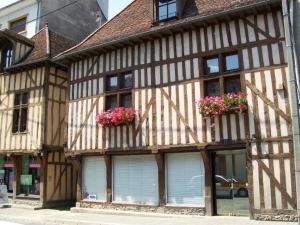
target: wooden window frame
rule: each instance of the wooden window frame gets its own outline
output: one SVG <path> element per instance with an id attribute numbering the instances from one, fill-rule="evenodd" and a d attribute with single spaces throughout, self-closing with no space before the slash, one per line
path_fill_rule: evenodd
<path id="1" fill-rule="evenodd" d="M 156 12 L 155 21 L 158 22 L 162 22 L 171 20 L 179 18 L 178 17 L 178 15 L 177 2 L 179 0 L 175 0 L 176 10 L 176 14 L 174 16 L 170 16 L 170 18 L 168 13 L 169 11 L 169 5 L 170 3 L 168 2 L 173 0 L 167 0 L 169 1 L 162 6 L 159 6 L 159 2 L 158 1 L 160 0 L 155 0 L 155 8 Z M 163 19 L 160 19 L 159 9 L 164 6 L 167 6 L 167 17 Z M 173 4 L 172 2 L 171 4 Z"/>
<path id="2" fill-rule="evenodd" d="M 204 92 L 205 96 L 209 96 L 207 94 L 206 82 L 208 82 L 214 80 L 219 80 L 219 89 L 220 91 L 219 96 L 223 96 L 223 95 L 227 94 L 226 88 L 225 85 L 226 79 L 234 78 L 235 77 L 239 77 L 239 78 L 241 82 L 241 62 L 240 57 L 241 57 L 238 51 L 228 51 L 230 52 L 225 52 L 207 56 L 208 57 L 203 57 L 203 70 L 204 72 L 203 76 Z M 230 56 L 231 55 L 236 55 L 238 56 L 239 68 L 234 70 L 227 71 L 226 68 L 226 56 Z M 219 72 L 217 73 L 213 73 L 207 74 L 207 65 L 206 60 L 212 59 L 213 58 L 218 58 L 219 62 Z M 242 92 L 242 85 L 240 85 L 241 90 Z"/>
<path id="3" fill-rule="evenodd" d="M 19 32 L 15 31 L 16 32 L 19 34 L 24 34 L 22 35 L 26 34 L 27 30 L 27 22 L 28 14 L 21 16 L 13 19 L 9 21 L 8 22 L 9 26 L 8 26 L 10 30 L 12 30 L 11 28 L 13 23 L 18 22 L 16 21 L 24 20 L 24 18 L 26 22 L 25 23 L 25 29 Z"/>
<path id="4" fill-rule="evenodd" d="M 24 91 L 22 92 L 16 92 L 14 97 L 14 101 L 12 121 L 12 134 L 14 135 L 23 134 L 27 134 L 28 132 L 28 122 L 29 110 L 29 106 L 30 92 Z M 26 122 L 26 127 L 25 131 L 20 132 L 21 128 L 21 123 L 22 113 L 22 109 L 27 109 Z M 15 110 L 19 110 L 18 124 L 18 128 L 16 132 L 14 132 L 14 116 Z M 28 98 L 27 97 L 27 102 L 26 104 L 22 104 L 22 96 L 25 94 L 27 94 Z M 20 104 L 18 105 L 16 105 L 15 100 L 17 95 L 19 95 L 21 96 L 20 100 Z"/>
<path id="5" fill-rule="evenodd" d="M 129 95 L 130 93 L 131 97 L 131 106 L 129 107 L 133 107 L 133 98 L 134 80 L 134 76 L 131 70 L 126 72 L 118 73 L 106 76 L 105 75 L 104 84 L 104 110 L 109 110 L 107 107 L 107 97 L 116 96 L 117 96 L 117 107 L 121 107 L 121 96 L 126 94 Z M 122 78 L 124 76 L 128 74 L 131 74 L 132 78 L 132 87 L 130 88 L 121 88 Z M 112 77 L 117 77 L 117 89 L 115 90 L 107 90 L 108 84 L 108 79 Z"/>

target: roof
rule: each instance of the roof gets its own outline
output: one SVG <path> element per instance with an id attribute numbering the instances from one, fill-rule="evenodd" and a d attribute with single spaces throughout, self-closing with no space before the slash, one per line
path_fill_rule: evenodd
<path id="1" fill-rule="evenodd" d="M 30 63 L 30 62 L 42 59 L 50 59 L 65 50 L 68 49 L 76 44 L 76 42 L 67 38 L 64 37 L 50 30 L 47 25 L 39 31 L 36 35 L 34 35 L 31 39 L 34 43 L 34 47 L 30 54 L 29 55 L 22 63 Z"/>
<path id="2" fill-rule="evenodd" d="M 237 9 L 260 4 L 266 4 L 272 2 L 272 0 L 187 0 L 183 10 L 181 19 L 171 21 L 154 26 L 153 21 L 153 1 L 145 0 L 134 0 L 131 4 L 109 21 L 95 31 L 79 44 L 59 55 L 58 59 L 65 58 L 65 57 L 86 51 L 97 46 L 101 46 L 102 44 L 109 43 L 113 41 L 127 38 L 131 36 L 136 36 L 143 33 L 154 31 L 154 32 L 169 26 L 179 24 L 183 21 L 187 22 L 197 18 L 205 18 L 205 16 L 214 15 L 218 13 L 228 13 Z"/>
<path id="3" fill-rule="evenodd" d="M 0 37 L 3 37 L 14 40 L 14 41 L 21 42 L 27 45 L 32 46 L 34 45 L 34 42 L 31 40 L 27 38 L 22 35 L 19 34 L 12 30 L 6 29 L 2 29 L 4 30 L 0 30 Z"/>
<path id="4" fill-rule="evenodd" d="M 38 33 L 33 36 L 30 41 L 33 43 L 33 48 L 26 58 L 24 60 L 17 64 L 12 65 L 9 69 L 14 68 L 39 62 L 46 60 L 50 60 L 59 53 L 64 51 L 75 45 L 76 43 L 75 41 L 71 40 L 60 35 L 50 30 L 49 29 L 47 24 L 45 27 L 41 29 Z"/>

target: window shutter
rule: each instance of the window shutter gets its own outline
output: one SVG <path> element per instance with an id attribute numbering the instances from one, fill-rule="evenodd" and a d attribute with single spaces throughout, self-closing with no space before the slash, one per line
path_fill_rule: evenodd
<path id="1" fill-rule="evenodd" d="M 158 205 L 158 174 L 156 162 L 154 156 L 150 155 L 140 155 L 138 156 L 115 156 L 113 159 L 113 202 L 120 203 L 154 205 Z"/>
<path id="2" fill-rule="evenodd" d="M 204 197 L 205 193 L 204 188 L 205 188 L 204 169 L 203 161 L 201 157 L 200 153 L 178 153 L 174 154 L 167 154 L 166 161 L 167 202 L 168 204 L 173 205 L 178 205 L 197 206 L 199 207 L 204 206 Z"/>
<path id="3" fill-rule="evenodd" d="M 105 164 L 104 159 L 103 157 L 84 157 L 83 160 L 83 169 L 82 173 L 83 185 L 83 197 L 85 200 L 102 201 L 102 202 L 106 201 L 106 168 Z"/>

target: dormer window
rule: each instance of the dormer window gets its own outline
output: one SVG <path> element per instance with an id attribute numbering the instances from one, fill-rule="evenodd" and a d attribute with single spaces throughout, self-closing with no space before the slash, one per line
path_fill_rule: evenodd
<path id="1" fill-rule="evenodd" d="M 2 49 L 2 52 L 1 49 L 0 50 L 1 51 L 0 58 L 0 71 L 3 71 L 4 69 L 5 68 L 11 66 L 12 62 L 12 58 L 13 58 L 12 52 L 13 52 L 11 47 L 6 47 Z"/>
<path id="2" fill-rule="evenodd" d="M 4 62 L 2 63 L 4 63 L 4 67 L 9 67 L 11 65 L 12 61 L 12 49 L 10 48 L 5 48 L 3 51 L 3 58 Z"/>
<path id="3" fill-rule="evenodd" d="M 167 20 L 173 18 L 177 16 L 177 13 L 176 0 L 157 0 L 157 17 L 157 21 Z"/>

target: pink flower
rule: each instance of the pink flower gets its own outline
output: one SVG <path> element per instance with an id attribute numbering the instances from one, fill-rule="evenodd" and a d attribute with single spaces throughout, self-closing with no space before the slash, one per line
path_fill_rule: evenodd
<path id="1" fill-rule="evenodd" d="M 244 113 L 247 109 L 247 99 L 245 94 L 243 93 L 228 93 L 222 97 L 218 96 L 207 96 L 196 101 L 196 104 L 198 107 L 202 116 L 207 117 L 220 116 L 226 113 L 239 113 L 237 112 Z"/>
<path id="2" fill-rule="evenodd" d="M 104 127 L 114 127 L 122 125 L 127 125 L 132 123 L 137 115 L 138 115 L 138 113 L 135 109 L 131 108 L 130 108 L 118 107 L 120 108 L 115 108 L 111 110 L 105 111 L 107 112 L 99 113 L 96 117 L 96 122 L 100 125 Z"/>

